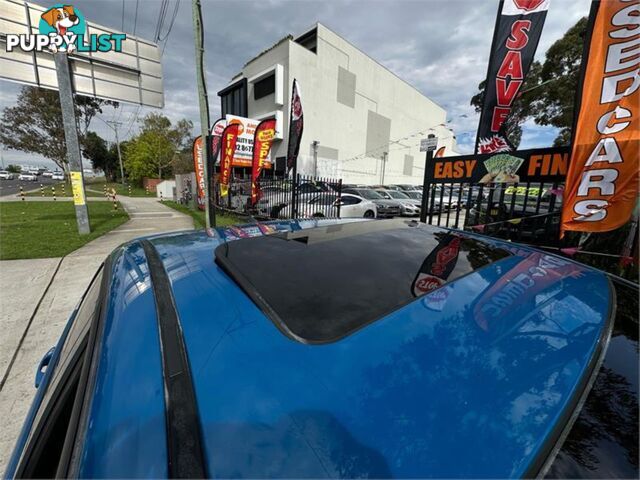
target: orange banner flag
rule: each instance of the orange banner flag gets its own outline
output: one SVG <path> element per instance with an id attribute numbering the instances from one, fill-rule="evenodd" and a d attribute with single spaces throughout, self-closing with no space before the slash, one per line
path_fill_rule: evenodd
<path id="1" fill-rule="evenodd" d="M 639 72 L 640 56 L 640 27 L 638 23 L 638 5 L 635 1 L 615 0 L 594 3 L 591 19 L 592 29 L 589 41 L 589 49 L 583 83 L 569 169 L 567 175 L 561 227 L 561 236 L 567 231 L 604 232 L 613 230 L 623 225 L 629 220 L 638 199 L 640 129 L 639 117 L 640 113 L 640 77 Z"/>

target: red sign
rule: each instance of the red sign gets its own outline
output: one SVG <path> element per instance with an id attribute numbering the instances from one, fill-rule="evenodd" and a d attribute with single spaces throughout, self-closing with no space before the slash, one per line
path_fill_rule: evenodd
<path id="1" fill-rule="evenodd" d="M 198 136 L 194 141 L 193 146 L 193 154 L 194 166 L 197 188 L 197 195 L 196 197 L 198 208 L 204 211 L 205 205 L 205 186 L 204 163 L 202 143 L 202 137 Z"/>
<path id="2" fill-rule="evenodd" d="M 225 196 L 228 194 L 228 190 L 231 174 L 231 168 L 240 126 L 236 123 L 228 125 L 223 131 L 221 138 L 221 162 L 220 185 L 220 192 L 221 196 Z"/>
<path id="3" fill-rule="evenodd" d="M 251 195 L 251 199 L 252 205 L 255 205 L 259 199 L 260 193 L 258 182 L 258 178 L 266 163 L 272 143 L 276 133 L 276 119 L 270 119 L 260 122 L 257 127 L 254 134 L 252 172 Z"/>

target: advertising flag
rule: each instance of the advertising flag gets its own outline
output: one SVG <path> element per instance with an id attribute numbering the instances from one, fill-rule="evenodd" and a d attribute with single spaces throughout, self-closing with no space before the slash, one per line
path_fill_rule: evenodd
<path id="1" fill-rule="evenodd" d="M 514 149 L 506 137 L 503 126 L 510 113 L 514 101 L 518 96 L 534 57 L 543 27 L 550 0 L 502 0 L 500 4 L 493 40 L 487 73 L 484 99 L 476 141 L 475 153 L 490 153 L 510 151 Z"/>
<path id="2" fill-rule="evenodd" d="M 303 113 L 300 95 L 300 91 L 297 80 L 294 78 L 292 90 L 291 105 L 291 110 L 289 128 L 288 148 L 287 159 L 287 174 L 297 162 L 300 144 L 303 132 Z"/>
<path id="3" fill-rule="evenodd" d="M 621 0 L 609 0 L 594 3 L 587 33 L 588 51 L 583 60 L 583 79 L 573 137 L 571 159 L 567 175 L 562 216 L 561 237 L 566 230 L 588 232 L 604 232 L 613 230 L 628 222 L 638 199 L 640 130 L 639 116 L 640 112 L 640 75 L 639 71 L 640 33 L 638 26 L 638 3 Z"/>
<path id="4" fill-rule="evenodd" d="M 229 186 L 231 174 L 231 170 L 239 129 L 239 124 L 232 124 L 225 127 L 221 135 L 221 153 L 220 188 L 220 195 L 224 196 L 228 195 Z"/>
<path id="5" fill-rule="evenodd" d="M 461 238 L 453 234 L 446 234 L 424 260 L 412 284 L 412 294 L 416 297 L 426 294 L 442 286 L 446 281 L 453 271 L 457 263 L 459 254 Z"/>
<path id="6" fill-rule="evenodd" d="M 217 161 L 221 146 L 222 134 L 224 130 L 227 125 L 226 119 L 222 118 L 216 121 L 213 125 L 211 129 L 211 142 L 212 156 L 214 165 Z"/>
<path id="7" fill-rule="evenodd" d="M 276 119 L 269 119 L 263 121 L 256 127 L 254 136 L 253 149 L 253 158 L 251 184 L 251 202 L 254 206 L 260 198 L 260 190 L 258 182 L 258 178 L 268 158 L 272 143 L 276 133 Z"/>
<path id="8" fill-rule="evenodd" d="M 204 167 L 204 162 L 202 144 L 202 137 L 198 136 L 194 141 L 192 150 L 197 189 L 196 194 L 196 200 L 199 210 L 205 210 L 205 188 Z"/>

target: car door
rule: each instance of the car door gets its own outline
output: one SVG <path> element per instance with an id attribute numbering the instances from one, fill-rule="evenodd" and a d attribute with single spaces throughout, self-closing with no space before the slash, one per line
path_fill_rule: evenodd
<path id="1" fill-rule="evenodd" d="M 364 215 L 361 204 L 362 202 L 360 198 L 350 195 L 344 195 L 341 197 L 341 201 L 340 218 L 346 218 L 361 217 Z"/>

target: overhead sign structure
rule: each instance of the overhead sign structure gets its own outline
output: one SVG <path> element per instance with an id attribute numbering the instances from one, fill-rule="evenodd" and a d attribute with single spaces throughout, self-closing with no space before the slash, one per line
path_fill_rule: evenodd
<path id="1" fill-rule="evenodd" d="M 68 52 L 71 66 L 74 93 L 111 100 L 160 108 L 164 106 L 162 70 L 158 46 L 151 42 L 86 21 L 82 13 L 71 5 L 57 4 L 48 9 L 35 4 L 16 0 L 0 0 L 0 74 L 0 78 L 24 84 L 55 90 L 59 89 L 54 57 L 57 52 Z"/>
<path id="2" fill-rule="evenodd" d="M 226 115 L 227 125 L 239 124 L 238 134 L 235 151 L 232 164 L 233 167 L 252 167 L 253 163 L 253 146 L 255 130 L 261 121 L 257 120 L 228 114 Z M 263 168 L 268 169 L 272 168 L 272 163 L 269 155 L 265 160 Z"/>
<path id="3" fill-rule="evenodd" d="M 584 76 L 574 134 L 571 165 L 567 177 L 561 224 L 561 231 L 606 232 L 620 227 L 628 222 L 638 201 L 640 129 L 640 74 L 638 69 L 640 37 L 638 25 L 638 3 L 618 0 L 594 3 L 589 23 L 590 42 L 588 54 L 583 62 Z"/>

